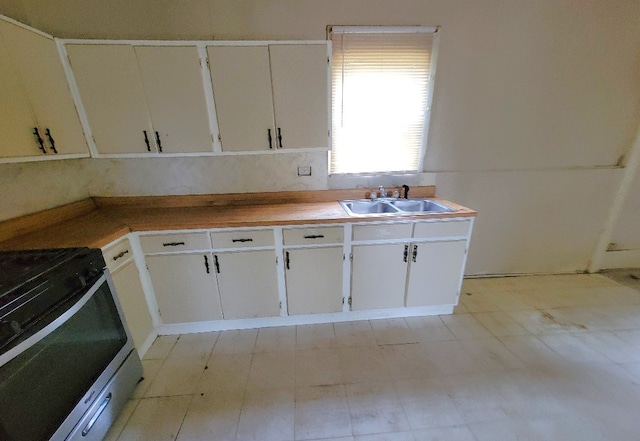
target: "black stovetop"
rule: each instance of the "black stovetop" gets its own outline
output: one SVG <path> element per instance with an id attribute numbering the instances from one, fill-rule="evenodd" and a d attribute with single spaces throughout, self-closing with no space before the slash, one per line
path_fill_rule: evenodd
<path id="1" fill-rule="evenodd" d="M 84 290 L 102 275 L 105 266 L 101 251 L 97 249 L 81 248 L 33 250 L 0 252 L 0 348 L 10 341 L 27 332 L 29 327 L 54 311 L 58 305 Z"/>

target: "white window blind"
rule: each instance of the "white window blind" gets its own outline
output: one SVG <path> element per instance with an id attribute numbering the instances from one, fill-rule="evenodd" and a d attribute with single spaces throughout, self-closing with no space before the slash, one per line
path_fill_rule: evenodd
<path id="1" fill-rule="evenodd" d="M 432 53 L 435 28 L 384 28 L 332 27 L 331 34 L 333 59 L 332 70 L 332 147 L 330 157 L 330 173 L 418 172 L 424 140 Z"/>

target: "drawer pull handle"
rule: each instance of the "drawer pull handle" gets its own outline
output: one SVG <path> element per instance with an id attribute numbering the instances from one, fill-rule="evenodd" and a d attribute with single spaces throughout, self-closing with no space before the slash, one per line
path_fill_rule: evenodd
<path id="1" fill-rule="evenodd" d="M 121 258 L 130 252 L 128 251 L 130 250 L 126 250 L 119 253 L 119 254 L 113 257 L 113 261 L 115 261 Z"/>
<path id="2" fill-rule="evenodd" d="M 404 257 L 403 261 L 406 262 L 408 261 L 408 251 L 409 245 L 405 245 L 404 248 Z"/>
<path id="3" fill-rule="evenodd" d="M 214 263 L 216 270 L 217 273 L 220 274 L 220 267 L 218 257 L 217 255 L 214 255 Z"/>
<path id="4" fill-rule="evenodd" d="M 314 239 L 323 238 L 326 236 L 322 235 L 305 235 L 304 238 L 307 239 Z"/>
<path id="5" fill-rule="evenodd" d="M 148 151 L 151 152 L 151 148 L 147 132 L 146 130 L 143 130 L 144 136 L 144 140 Z"/>
<path id="6" fill-rule="evenodd" d="M 158 131 L 155 131 L 156 141 L 158 148 L 159 152 L 161 153 L 163 152 L 162 147 L 160 136 Z"/>
<path id="7" fill-rule="evenodd" d="M 35 136 L 39 146 L 38 148 L 44 153 L 42 154 L 46 154 L 47 152 L 44 145 L 44 141 L 40 135 L 37 127 L 34 127 L 34 129 L 33 133 Z"/>
<path id="8" fill-rule="evenodd" d="M 283 148 L 282 139 L 281 128 L 278 127 L 277 130 L 278 146 L 279 148 Z"/>
<path id="9" fill-rule="evenodd" d="M 165 247 L 167 247 L 172 246 L 170 247 L 179 246 L 184 246 L 185 244 L 185 242 L 170 242 L 168 243 L 163 243 L 164 248 Z"/>
<path id="10" fill-rule="evenodd" d="M 246 242 L 251 242 L 254 240 L 251 238 L 243 238 L 239 239 L 232 239 L 233 244 L 234 243 L 239 242 L 243 243 Z"/>
<path id="11" fill-rule="evenodd" d="M 290 269 L 290 256 L 288 251 L 286 252 L 285 253 L 285 257 L 286 269 Z"/>
<path id="12" fill-rule="evenodd" d="M 103 412 L 104 412 L 112 398 L 112 393 L 110 392 L 105 398 L 87 424 L 81 433 L 82 437 L 87 436 Z"/>
<path id="13" fill-rule="evenodd" d="M 418 246 L 416 245 L 414 245 L 412 257 L 412 261 L 415 262 L 416 262 L 418 251 Z"/>
<path id="14" fill-rule="evenodd" d="M 271 131 L 271 129 L 268 129 L 268 134 L 269 148 L 272 149 L 273 149 L 273 141 Z"/>
<path id="15" fill-rule="evenodd" d="M 48 128 L 46 128 L 45 133 L 48 139 L 50 144 L 50 149 L 54 152 L 52 153 L 56 154 L 58 153 L 55 147 L 55 141 L 51 134 L 50 129 Z"/>
<path id="16" fill-rule="evenodd" d="M 208 274 L 210 273 L 210 268 L 208 258 L 205 254 L 204 257 L 204 263 L 207 275 Z"/>

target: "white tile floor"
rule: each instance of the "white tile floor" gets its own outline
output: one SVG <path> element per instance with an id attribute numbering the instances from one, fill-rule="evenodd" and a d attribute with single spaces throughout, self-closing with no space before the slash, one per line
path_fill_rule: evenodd
<path id="1" fill-rule="evenodd" d="M 465 280 L 461 302 L 453 315 L 300 326 L 159 337 L 143 360 L 145 378 L 109 433 L 106 440 L 174 440 L 182 441 L 267 440 L 405 441 L 600 440 L 640 440 L 640 292 L 601 275 L 564 275 Z"/>

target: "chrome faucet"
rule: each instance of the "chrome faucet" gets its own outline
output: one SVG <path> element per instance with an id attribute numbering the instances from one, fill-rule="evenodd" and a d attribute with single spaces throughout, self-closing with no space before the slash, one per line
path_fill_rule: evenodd
<path id="1" fill-rule="evenodd" d="M 387 197 L 387 193 L 384 187 L 385 186 L 379 186 L 380 196 L 381 198 L 385 198 Z"/>

